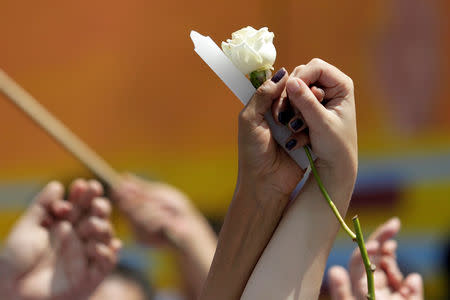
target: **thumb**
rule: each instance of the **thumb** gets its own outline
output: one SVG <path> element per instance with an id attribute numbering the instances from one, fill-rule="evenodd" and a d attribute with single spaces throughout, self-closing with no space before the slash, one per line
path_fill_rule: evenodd
<path id="1" fill-rule="evenodd" d="M 281 95 L 284 89 L 287 78 L 287 71 L 283 68 L 278 71 L 274 75 L 271 80 L 266 80 L 256 91 L 256 92 L 250 100 L 246 107 L 243 110 L 241 114 L 242 117 L 255 124 L 259 124 L 264 118 L 264 114 L 271 109 L 273 102 L 278 99 Z"/>
<path id="2" fill-rule="evenodd" d="M 347 271 L 343 267 L 337 266 L 333 266 L 328 272 L 328 279 L 330 294 L 332 300 L 354 300 L 351 289 L 351 285 L 349 275 Z"/>
<path id="3" fill-rule="evenodd" d="M 286 89 L 287 93 L 292 105 L 300 111 L 303 116 L 305 121 L 309 127 L 313 129 L 319 127 L 324 124 L 324 120 L 326 116 L 327 112 L 326 108 L 318 101 L 315 95 L 302 79 L 290 77 L 287 81 L 286 85 Z"/>

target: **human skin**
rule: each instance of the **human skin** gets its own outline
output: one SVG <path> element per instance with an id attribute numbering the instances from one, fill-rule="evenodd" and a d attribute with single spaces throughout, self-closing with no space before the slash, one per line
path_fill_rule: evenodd
<path id="1" fill-rule="evenodd" d="M 291 104 L 295 109 L 294 119 L 301 115 L 309 129 L 309 135 L 300 128 L 295 129 L 289 126 L 293 133 L 284 146 L 289 150 L 304 146 L 310 142 L 313 150 L 318 156 L 316 164 L 323 181 L 341 212 L 345 214 L 355 181 L 357 166 L 356 124 L 354 107 L 353 84 L 351 79 L 336 68 L 317 58 L 306 65 L 296 68 L 289 78 L 286 72 L 278 82 L 268 80 L 259 89 L 241 113 L 239 119 L 239 172 L 235 193 L 219 238 L 218 248 L 201 299 L 248 299 L 284 299 L 295 291 L 295 298 L 312 299 L 308 295 L 317 295 L 326 259 L 339 226 L 316 185 L 310 178 L 300 193 L 295 203 L 287 211 L 273 237 L 271 237 L 281 218 L 294 188 L 304 173 L 279 145 L 273 139 L 264 114 L 272 109 L 275 120 L 286 105 L 285 88 Z M 306 283 L 311 283 L 311 288 L 305 289 L 303 284 L 299 287 L 299 276 Z M 319 101 L 324 95 L 327 100 L 325 108 Z M 295 140 L 295 147 L 287 147 L 290 140 Z M 317 83 L 321 88 L 308 88 Z M 318 220 L 324 225 L 316 227 Z M 280 77 L 278 72 L 273 77 Z M 294 275 L 288 278 L 285 274 Z"/>
<path id="2" fill-rule="evenodd" d="M 119 240 L 115 238 L 109 219 L 111 208 L 108 201 L 101 197 L 103 191 L 100 184 L 95 181 L 76 180 L 70 190 L 68 202 L 63 200 L 64 188 L 59 182 L 50 182 L 37 196 L 21 218 L 14 226 L 6 241 L 5 245 L 0 254 L 0 272 L 2 280 L 0 286 L 0 294 L 11 300 L 52 300 L 67 299 L 71 300 L 86 299 L 115 266 L 121 244 Z"/>
<path id="3" fill-rule="evenodd" d="M 370 236 L 367 240 L 367 249 L 370 260 L 376 267 L 374 274 L 376 300 L 423 300 L 423 282 L 421 276 L 416 273 L 409 274 L 406 279 L 398 267 L 396 254 L 397 242 L 392 238 L 400 231 L 400 220 L 397 218 L 392 218 L 378 227 Z M 359 249 L 355 248 L 349 263 L 349 272 L 341 266 L 333 266 L 328 272 L 328 278 L 330 294 L 332 300 L 365 300 L 367 293 L 367 283 L 365 271 Z"/>
<path id="4" fill-rule="evenodd" d="M 209 270 L 217 243 L 217 238 L 207 221 L 193 205 L 188 197 L 176 188 L 164 183 L 147 181 L 132 175 L 128 174 L 123 176 L 121 180 L 114 189 L 113 196 L 119 208 L 123 212 L 130 223 L 138 240 L 145 245 L 155 247 L 169 247 L 176 254 L 179 265 L 186 287 L 185 293 L 188 298 L 197 299 Z"/>
<path id="5" fill-rule="evenodd" d="M 89 298 L 89 300 L 124 300 L 122 299 L 131 300 L 147 300 L 145 294 L 142 290 L 140 286 L 136 283 L 128 279 L 113 274 L 107 277 L 99 286 Z"/>
<path id="6" fill-rule="evenodd" d="M 296 140 L 296 145 L 290 149 L 295 149 L 309 143 L 317 158 L 315 164 L 322 181 L 341 214 L 345 215 L 353 191 L 357 170 L 357 149 L 355 104 L 352 80 L 337 68 L 319 59 L 313 59 L 308 64 L 297 67 L 291 75 L 286 84 L 287 95 L 293 108 L 297 112 L 289 124 L 300 116 L 309 132 L 289 126 L 293 132 L 286 145 L 292 140 Z M 326 262 L 339 227 L 339 223 L 327 204 L 313 176 L 310 176 L 293 203 L 285 214 L 251 275 L 241 299 L 317 299 Z M 320 86 L 324 93 L 325 105 L 321 104 L 310 87 L 312 85 Z M 280 99 L 274 105 L 276 114 L 277 108 L 284 107 L 279 103 L 287 99 Z"/>
<path id="7" fill-rule="evenodd" d="M 219 237 L 218 245 L 208 277 L 200 299 L 211 299 L 222 300 L 239 299 L 247 281 L 258 259 L 276 227 L 287 204 L 291 193 L 304 174 L 303 170 L 292 161 L 288 154 L 281 150 L 273 138 L 264 117 L 264 113 L 270 109 L 273 101 L 282 95 L 288 76 L 286 70 L 282 69 L 283 75 L 277 82 L 269 80 L 259 87 L 253 97 L 239 115 L 239 131 L 238 135 L 239 151 L 239 166 L 238 177 L 234 195 L 223 224 Z"/>

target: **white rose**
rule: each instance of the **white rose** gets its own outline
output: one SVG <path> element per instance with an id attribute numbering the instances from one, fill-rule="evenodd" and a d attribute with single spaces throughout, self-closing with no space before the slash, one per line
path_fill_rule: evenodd
<path id="1" fill-rule="evenodd" d="M 232 40 L 228 39 L 227 42 L 222 42 L 222 48 L 225 54 L 230 58 L 233 63 L 242 73 L 246 75 L 254 71 L 265 70 L 272 70 L 276 57 L 276 50 L 273 44 L 274 32 L 269 32 L 267 26 L 257 30 L 250 26 L 249 26 L 232 33 Z"/>

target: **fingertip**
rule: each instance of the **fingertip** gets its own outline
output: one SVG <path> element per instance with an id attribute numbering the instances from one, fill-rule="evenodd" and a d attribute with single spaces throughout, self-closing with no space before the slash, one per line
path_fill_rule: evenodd
<path id="1" fill-rule="evenodd" d="M 292 138 L 288 140 L 285 145 L 285 148 L 289 151 L 293 150 L 296 146 L 297 146 L 298 142 L 295 138 Z"/>
<path id="2" fill-rule="evenodd" d="M 103 187 L 99 181 L 92 179 L 88 181 L 88 183 L 90 190 L 94 196 L 94 197 L 98 197 L 102 195 L 103 195 L 104 190 Z"/>
<path id="3" fill-rule="evenodd" d="M 82 178 L 79 178 L 75 179 L 72 183 L 71 182 L 70 189 L 78 189 L 83 188 L 86 184 L 87 186 L 87 183 L 85 179 Z"/>
<path id="4" fill-rule="evenodd" d="M 340 266 L 332 266 L 328 272 L 328 282 L 330 293 L 331 299 L 336 300 L 349 300 L 353 299 L 352 295 L 351 288 L 350 276 L 347 270 Z"/>
<path id="5" fill-rule="evenodd" d="M 62 194 L 64 191 L 64 187 L 62 183 L 58 181 L 54 180 L 54 181 L 49 182 L 46 188 L 50 191 L 54 193 Z"/>
<path id="6" fill-rule="evenodd" d="M 70 189 L 69 197 L 69 201 L 73 203 L 78 203 L 82 195 L 86 193 L 88 189 L 88 184 L 86 180 L 79 178 L 72 182 Z"/>
<path id="7" fill-rule="evenodd" d="M 300 116 L 297 116 L 293 118 L 292 119 L 289 123 L 289 128 L 293 133 L 298 132 L 305 128 L 306 127 L 304 122 Z"/>
<path id="8" fill-rule="evenodd" d="M 295 113 L 287 97 L 281 97 L 274 101 L 274 102 L 272 106 L 272 111 L 274 120 L 280 125 L 284 125 L 282 126 L 288 125 L 289 121 L 295 116 Z"/>
<path id="9" fill-rule="evenodd" d="M 290 77 L 286 84 L 286 88 L 288 96 L 291 102 L 293 107 L 299 111 L 302 117 L 302 119 L 309 127 L 313 127 L 322 126 L 326 120 L 326 108 L 319 102 L 314 94 L 311 90 L 305 83 L 305 82 L 298 78 Z"/>
<path id="10" fill-rule="evenodd" d="M 62 199 L 64 194 L 64 187 L 60 182 L 56 181 L 52 181 L 48 183 L 36 197 L 34 201 L 45 209 L 50 209 L 51 204 L 55 201 L 58 200 Z"/>
<path id="11" fill-rule="evenodd" d="M 410 291 L 413 295 L 418 295 L 423 293 L 423 280 L 421 275 L 417 273 L 410 273 L 405 280 L 405 285 L 408 286 L 408 287 Z"/>
<path id="12" fill-rule="evenodd" d="M 393 228 L 397 230 L 397 232 L 400 230 L 401 226 L 401 221 L 399 217 L 396 216 L 389 219 L 387 223 Z"/>
<path id="13" fill-rule="evenodd" d="M 314 86 L 313 87 L 312 85 L 311 90 L 316 97 L 319 102 L 322 102 L 325 96 L 325 91 L 322 89 L 318 87 Z"/>
<path id="14" fill-rule="evenodd" d="M 328 274 L 328 279 L 332 282 L 342 281 L 348 273 L 346 269 L 341 266 L 333 266 L 329 269 Z"/>
<path id="15" fill-rule="evenodd" d="M 96 197 L 92 202 L 92 204 L 91 211 L 92 215 L 102 218 L 107 218 L 111 215 L 112 209 L 111 203 L 109 202 L 107 198 L 100 197 Z"/>
<path id="16" fill-rule="evenodd" d="M 111 248 L 112 248 L 114 252 L 118 252 L 122 249 L 123 245 L 122 241 L 121 240 L 117 238 L 113 238 L 111 241 Z"/>
<path id="17" fill-rule="evenodd" d="M 282 81 L 283 78 L 286 77 L 287 73 L 286 69 L 283 67 L 280 69 L 272 76 L 271 81 L 276 84 Z"/>
<path id="18" fill-rule="evenodd" d="M 288 151 L 292 151 L 305 146 L 309 144 L 310 141 L 309 136 L 306 132 L 297 132 L 299 133 L 292 134 L 287 141 L 285 145 L 285 147 Z"/>

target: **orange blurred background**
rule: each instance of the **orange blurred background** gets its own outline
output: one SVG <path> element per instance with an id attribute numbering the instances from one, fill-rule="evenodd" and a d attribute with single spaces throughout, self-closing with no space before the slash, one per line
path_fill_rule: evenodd
<path id="1" fill-rule="evenodd" d="M 404 263 L 408 265 L 408 257 L 425 257 L 411 269 L 425 272 L 427 299 L 443 299 L 445 291 L 444 266 L 436 257 L 444 256 L 443 246 L 448 239 L 450 212 L 450 104 L 449 99 L 450 64 L 448 54 L 450 50 L 450 3 L 444 0 L 401 0 L 364 2 L 353 0 L 335 2 L 299 1 L 290 0 L 281 2 L 261 0 L 214 2 L 201 0 L 190 3 L 185 1 L 3 1 L 0 7 L 0 67 L 16 80 L 119 171 L 132 171 L 147 177 L 166 181 L 183 189 L 210 219 L 221 221 L 232 196 L 237 170 L 237 117 L 242 105 L 195 53 L 189 35 L 190 29 L 211 36 L 218 44 L 234 31 L 249 24 L 256 28 L 267 26 L 274 34 L 278 55 L 275 68 L 286 67 L 289 71 L 317 56 L 337 66 L 354 80 L 356 89 L 360 158 L 360 173 L 350 216 L 357 211 L 367 231 L 392 215 L 399 215 L 405 225 L 399 242 L 406 247 Z M 76 176 L 92 176 L 83 166 L 36 126 L 0 94 L 0 209 L 0 235 L 4 237 L 28 200 L 41 185 L 53 178 L 68 182 Z M 176 285 L 176 272 L 162 263 L 156 283 L 163 286 Z M 352 246 L 338 240 L 336 252 L 343 251 Z M 340 256 L 332 256 L 331 260 L 341 263 Z M 166 262 L 164 254 L 158 254 L 158 259 Z M 119 217 L 118 226 L 123 226 Z"/>

